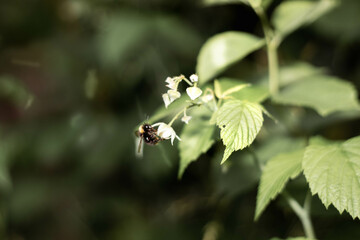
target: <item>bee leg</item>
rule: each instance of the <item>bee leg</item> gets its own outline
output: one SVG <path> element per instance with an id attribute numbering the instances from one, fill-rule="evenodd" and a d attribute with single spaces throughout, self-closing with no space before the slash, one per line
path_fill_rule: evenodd
<path id="1" fill-rule="evenodd" d="M 142 152 L 141 151 L 142 146 L 142 142 L 143 138 L 141 136 L 140 139 L 138 146 L 138 153 Z"/>

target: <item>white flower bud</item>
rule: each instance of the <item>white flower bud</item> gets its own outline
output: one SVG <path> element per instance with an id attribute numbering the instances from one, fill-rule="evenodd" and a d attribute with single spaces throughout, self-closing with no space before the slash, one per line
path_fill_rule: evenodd
<path id="1" fill-rule="evenodd" d="M 193 117 L 185 115 L 181 118 L 181 121 L 185 122 L 187 125 L 188 123 L 191 119 Z"/>
<path id="2" fill-rule="evenodd" d="M 198 76 L 196 74 L 192 74 L 190 77 L 190 80 L 193 82 L 198 82 Z"/>
<path id="3" fill-rule="evenodd" d="M 191 99 L 191 100 L 195 100 L 196 99 L 202 94 L 202 90 L 200 88 L 196 87 L 188 87 L 186 90 L 186 91 L 188 95 Z"/>

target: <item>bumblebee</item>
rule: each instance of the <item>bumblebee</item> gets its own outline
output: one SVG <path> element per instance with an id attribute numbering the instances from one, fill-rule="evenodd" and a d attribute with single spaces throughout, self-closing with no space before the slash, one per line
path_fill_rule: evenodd
<path id="1" fill-rule="evenodd" d="M 149 124 L 147 123 L 145 123 L 139 127 L 138 131 L 135 132 L 136 136 L 140 137 L 140 140 L 138 148 L 138 153 L 141 151 L 142 139 L 146 144 L 151 145 L 155 145 L 164 139 L 158 135 L 157 134 L 157 130 Z"/>

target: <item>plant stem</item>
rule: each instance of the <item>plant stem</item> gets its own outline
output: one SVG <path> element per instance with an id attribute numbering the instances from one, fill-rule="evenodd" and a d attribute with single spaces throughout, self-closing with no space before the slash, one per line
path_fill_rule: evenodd
<path id="1" fill-rule="evenodd" d="M 200 106 L 200 104 L 191 103 L 193 104 L 186 107 L 177 113 L 171 120 L 168 124 L 168 126 L 171 126 L 176 119 L 183 113 L 185 112 L 183 111 L 187 111 L 186 110 L 195 106 Z"/>
<path id="2" fill-rule="evenodd" d="M 284 191 L 281 194 L 286 200 L 290 206 L 292 210 L 293 210 L 300 220 L 302 224 L 306 237 L 312 239 L 316 239 L 315 233 L 313 228 L 311 219 L 310 215 L 311 205 L 311 195 L 309 191 L 307 194 L 304 203 L 304 207 L 300 206 L 300 205 L 288 192 Z M 249 149 L 249 150 L 253 156 L 254 161 L 260 172 L 263 172 L 263 168 L 264 168 L 256 154 L 255 151 L 250 148 Z"/>
<path id="3" fill-rule="evenodd" d="M 279 89 L 279 73 L 278 54 L 277 52 L 280 41 L 281 43 L 281 38 L 278 36 L 276 36 L 269 22 L 265 12 L 261 6 L 254 8 L 254 10 L 260 19 L 266 42 L 267 48 L 267 52 L 269 71 L 269 86 L 270 94 L 273 96 L 277 94 Z M 288 193 L 284 191 L 282 194 L 286 199 L 288 203 L 300 220 L 304 229 L 305 234 L 307 238 L 316 239 L 312 224 L 310 216 L 311 198 L 311 194 L 307 194 L 303 207 Z M 257 158 L 254 158 L 261 170 L 261 166 Z"/>
<path id="4" fill-rule="evenodd" d="M 193 86 L 192 82 L 186 78 L 186 77 L 182 75 L 182 80 L 184 80 L 188 85 Z"/>
<path id="5" fill-rule="evenodd" d="M 259 7 L 254 9 L 257 15 L 259 16 L 263 30 L 266 42 L 267 48 L 267 53 L 269 69 L 269 88 L 271 95 L 275 95 L 278 93 L 279 85 L 279 72 L 278 57 L 277 50 L 279 41 L 275 36 L 274 38 L 274 33 L 271 27 L 265 12 L 264 12 L 263 8 Z"/>
<path id="6" fill-rule="evenodd" d="M 305 234 L 307 238 L 314 239 L 316 238 L 313 228 L 312 223 L 310 216 L 310 207 L 311 195 L 307 194 L 304 205 L 304 207 L 301 207 L 299 203 L 288 193 L 284 191 L 282 194 L 284 196 L 287 201 L 289 205 L 298 217 L 300 220 L 304 229 Z"/>
<path id="7" fill-rule="evenodd" d="M 186 108 L 183 109 L 176 114 L 168 124 L 168 126 L 171 126 L 176 119 L 184 112 L 185 109 L 186 111 Z"/>
<path id="8" fill-rule="evenodd" d="M 272 40 L 269 45 L 267 47 L 268 54 L 269 70 L 269 88 L 271 95 L 275 95 L 278 93 L 279 85 L 279 71 L 278 60 L 277 47 Z"/>

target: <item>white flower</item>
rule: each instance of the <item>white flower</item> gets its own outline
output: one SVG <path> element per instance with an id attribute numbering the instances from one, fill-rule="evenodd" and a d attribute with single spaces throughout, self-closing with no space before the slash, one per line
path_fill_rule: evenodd
<path id="1" fill-rule="evenodd" d="M 185 122 L 187 125 L 188 123 L 191 119 L 193 117 L 185 115 L 181 118 L 181 121 Z"/>
<path id="2" fill-rule="evenodd" d="M 166 109 L 173 101 L 174 101 L 179 98 L 180 98 L 181 95 L 180 92 L 179 92 L 175 90 L 168 90 L 167 93 L 162 94 L 163 101 L 164 101 Z"/>
<path id="3" fill-rule="evenodd" d="M 152 125 L 153 127 L 158 126 L 157 133 L 157 135 L 161 137 L 162 138 L 167 139 L 171 139 L 171 143 L 173 146 L 173 144 L 175 137 L 180 141 L 182 140 L 176 134 L 173 128 L 170 126 L 162 122 L 160 122 Z"/>
<path id="4" fill-rule="evenodd" d="M 191 99 L 191 100 L 195 100 L 197 98 L 202 94 L 202 90 L 200 88 L 196 87 L 188 87 L 186 90 L 187 93 Z"/>
<path id="5" fill-rule="evenodd" d="M 176 99 L 180 98 L 181 95 L 180 92 L 179 92 L 175 90 L 168 90 L 167 93 L 169 95 L 170 101 L 171 102 L 175 101 Z"/>
<path id="6" fill-rule="evenodd" d="M 192 74 L 190 77 L 190 80 L 193 82 L 198 82 L 198 76 L 196 74 Z"/>
<path id="7" fill-rule="evenodd" d="M 177 90 L 177 84 L 175 78 L 167 77 L 165 81 L 167 83 L 168 83 L 166 86 L 171 89 L 173 90 Z"/>
<path id="8" fill-rule="evenodd" d="M 166 94 L 162 94 L 163 102 L 164 100 L 165 106 L 167 109 L 168 105 L 170 105 L 171 101 L 169 95 L 170 94 L 164 93 Z"/>

